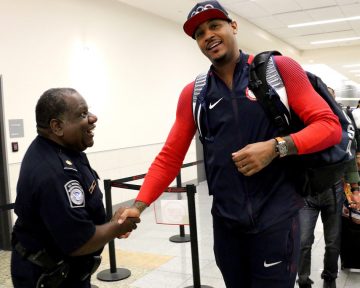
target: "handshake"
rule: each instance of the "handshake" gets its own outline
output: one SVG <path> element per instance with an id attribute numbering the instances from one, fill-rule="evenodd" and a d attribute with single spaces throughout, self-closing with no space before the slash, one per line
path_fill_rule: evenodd
<path id="1" fill-rule="evenodd" d="M 140 223 L 140 210 L 135 207 L 120 207 L 114 214 L 111 220 L 111 222 L 116 222 L 119 224 L 118 229 L 118 234 L 117 238 L 128 238 L 131 232 L 137 228 L 137 223 Z"/>

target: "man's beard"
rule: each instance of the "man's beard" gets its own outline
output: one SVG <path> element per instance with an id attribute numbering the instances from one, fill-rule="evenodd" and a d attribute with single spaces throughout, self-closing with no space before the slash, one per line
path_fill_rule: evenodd
<path id="1" fill-rule="evenodd" d="M 221 65 L 225 60 L 226 58 L 226 54 L 224 54 L 218 57 L 214 58 L 212 58 L 210 59 L 213 64 Z"/>
<path id="2" fill-rule="evenodd" d="M 216 66 L 220 66 L 226 62 L 226 60 L 227 54 L 226 53 L 216 58 L 212 58 L 211 61 L 213 64 L 214 65 Z"/>

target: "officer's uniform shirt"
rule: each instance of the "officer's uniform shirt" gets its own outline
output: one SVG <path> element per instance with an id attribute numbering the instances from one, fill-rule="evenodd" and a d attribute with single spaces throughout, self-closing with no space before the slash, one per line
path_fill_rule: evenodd
<path id="1" fill-rule="evenodd" d="M 17 187 L 17 196 L 15 204 L 15 212 L 18 217 L 14 227 L 14 237 L 27 249 L 34 252 L 44 248 L 52 255 L 68 255 L 86 243 L 95 233 L 95 226 L 105 223 L 105 211 L 102 200 L 103 196 L 98 185 L 98 175 L 91 167 L 85 153 L 71 151 L 60 146 L 54 142 L 39 136 L 31 144 L 23 160 Z"/>

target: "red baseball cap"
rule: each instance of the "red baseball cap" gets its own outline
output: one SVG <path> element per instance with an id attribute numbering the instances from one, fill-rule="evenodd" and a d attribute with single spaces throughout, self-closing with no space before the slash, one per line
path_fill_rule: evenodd
<path id="1" fill-rule="evenodd" d="M 192 9 L 189 14 L 186 21 L 183 26 L 185 33 L 191 37 L 194 38 L 195 31 L 200 24 L 208 20 L 213 19 L 223 19 L 229 21 L 233 20 L 228 16 L 228 12 L 222 7 L 218 1 L 205 1 L 196 4 Z"/>

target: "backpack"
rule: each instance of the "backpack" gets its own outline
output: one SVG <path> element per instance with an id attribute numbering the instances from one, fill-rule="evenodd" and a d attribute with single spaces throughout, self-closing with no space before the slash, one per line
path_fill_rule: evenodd
<path id="1" fill-rule="evenodd" d="M 327 86 L 319 77 L 309 72 L 306 72 L 308 78 L 314 89 L 328 104 L 334 113 L 338 116 L 342 130 L 342 138 L 340 143 L 324 150 L 312 154 L 288 156 L 282 159 L 289 161 L 293 172 L 294 180 L 298 182 L 299 193 L 303 196 L 311 195 L 323 192 L 330 188 L 343 177 L 350 161 L 354 161 L 356 145 L 354 139 L 355 129 L 350 118 L 335 100 L 328 91 Z M 288 107 L 286 92 L 283 82 L 274 62 L 273 55 L 282 55 L 276 51 L 265 51 L 255 56 L 253 61 L 250 65 L 249 74 L 249 87 L 270 118 L 277 127 L 282 135 L 287 135 L 298 131 L 305 127 L 295 113 Z"/>
<path id="2" fill-rule="evenodd" d="M 356 150 L 357 155 L 360 151 L 360 132 L 358 126 L 358 119 L 355 119 L 355 115 L 359 113 L 360 112 L 355 110 L 360 110 L 360 108 L 351 109 L 348 105 L 347 107 L 343 107 L 343 108 L 346 112 L 346 113 L 349 117 L 351 121 L 355 131 L 354 138 Z M 355 156 L 356 158 L 356 155 Z"/>

